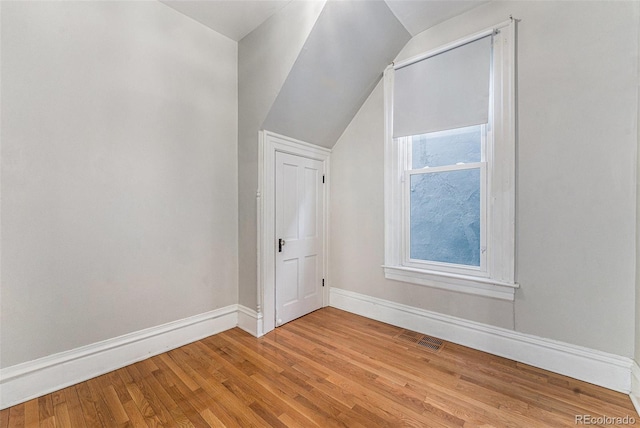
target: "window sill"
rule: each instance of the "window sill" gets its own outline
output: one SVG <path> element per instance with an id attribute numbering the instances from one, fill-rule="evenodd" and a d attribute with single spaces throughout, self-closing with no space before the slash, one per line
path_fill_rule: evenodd
<path id="1" fill-rule="evenodd" d="M 412 283 L 420 285 L 452 291 L 510 301 L 514 301 L 515 297 L 515 290 L 519 288 L 519 284 L 498 281 L 487 278 L 418 269 L 401 266 L 389 266 L 383 265 L 385 278 L 398 281 Z"/>

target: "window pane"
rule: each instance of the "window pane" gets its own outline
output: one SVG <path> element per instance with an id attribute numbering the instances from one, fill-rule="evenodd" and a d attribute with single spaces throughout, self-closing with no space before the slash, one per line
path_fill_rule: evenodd
<path id="1" fill-rule="evenodd" d="M 473 266 L 480 266 L 480 169 L 459 170 L 412 175 L 410 179 L 410 257 L 414 259 Z"/>
<path id="2" fill-rule="evenodd" d="M 460 162 L 466 163 L 481 162 L 482 125 L 448 131 L 412 136 L 412 162 L 411 169 L 420 169 L 426 167 L 433 167 L 449 165 L 454 165 Z"/>

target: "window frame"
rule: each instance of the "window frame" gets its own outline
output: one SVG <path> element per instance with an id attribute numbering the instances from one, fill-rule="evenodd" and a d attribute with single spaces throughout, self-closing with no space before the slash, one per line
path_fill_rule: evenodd
<path id="1" fill-rule="evenodd" d="M 405 158 L 402 182 L 402 207 L 403 211 L 402 218 L 402 258 L 403 266 L 412 267 L 419 269 L 423 269 L 487 277 L 486 230 L 487 208 L 486 200 L 487 192 L 486 131 L 486 125 L 479 125 L 481 129 L 481 157 L 479 162 L 445 165 L 423 169 L 414 169 L 412 163 L 412 137 L 401 137 L 396 140 L 401 158 Z M 481 223 L 480 232 L 480 266 L 475 266 L 417 259 L 412 259 L 410 250 L 411 242 L 410 226 L 411 194 L 411 176 L 463 170 L 471 170 L 477 168 L 480 172 L 480 219 Z M 430 133 L 435 136 L 458 133 L 465 129 L 478 126 L 474 126 Z"/>
<path id="2" fill-rule="evenodd" d="M 391 64 L 384 72 L 385 115 L 385 261 L 383 268 L 387 279 L 512 301 L 519 286 L 515 281 L 515 158 L 516 128 L 515 93 L 516 19 L 511 19 L 490 28 L 396 64 Z M 485 242 L 480 268 L 435 262 L 417 261 L 409 258 L 409 180 L 411 175 L 418 172 L 406 169 L 410 166 L 410 137 L 393 139 L 393 82 L 394 70 L 477 40 L 493 34 L 491 70 L 489 118 L 482 149 L 481 172 L 481 206 L 481 233 Z M 441 167 L 429 169 L 435 172 Z"/>

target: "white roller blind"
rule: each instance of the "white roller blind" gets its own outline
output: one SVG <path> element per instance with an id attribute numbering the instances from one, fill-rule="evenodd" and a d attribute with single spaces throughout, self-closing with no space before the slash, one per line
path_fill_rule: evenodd
<path id="1" fill-rule="evenodd" d="M 489 106 L 491 47 L 491 35 L 395 70 L 394 78 L 393 133 L 394 138 L 481 124 L 488 122 Z"/>

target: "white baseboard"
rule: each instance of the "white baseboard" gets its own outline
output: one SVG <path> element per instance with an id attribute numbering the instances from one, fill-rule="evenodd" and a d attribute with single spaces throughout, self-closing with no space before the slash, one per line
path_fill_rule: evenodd
<path id="1" fill-rule="evenodd" d="M 441 314 L 336 288 L 330 288 L 330 305 L 337 308 L 383 322 L 429 335 L 550 371 L 628 394 L 631 390 L 631 372 L 633 360 L 628 358 L 562 342 L 556 341 Z"/>
<path id="2" fill-rule="evenodd" d="M 640 367 L 636 361 L 633 361 L 631 373 L 631 390 L 629 394 L 631 400 L 637 412 L 640 416 Z"/>
<path id="3" fill-rule="evenodd" d="M 640 367 L 631 359 L 598 351 L 436 313 L 336 288 L 330 288 L 330 305 L 363 316 L 444 339 L 459 344 L 528 364 L 628 394 L 640 415 Z M 125 335 L 6 368 L 0 370 L 0 410 L 89 379 L 237 326 L 259 338 L 263 333 L 262 315 L 242 305 L 232 305 L 212 311 Z"/>
<path id="4" fill-rule="evenodd" d="M 223 308 L 121 336 L 2 369 L 0 373 L 0 410 L 109 372 L 136 362 L 229 329 L 238 325 L 238 305 L 234 304 Z"/>
<path id="5" fill-rule="evenodd" d="M 255 337 L 261 337 L 263 334 L 263 315 L 259 313 L 254 310 L 242 305 L 238 305 L 238 327 L 247 332 Z"/>

